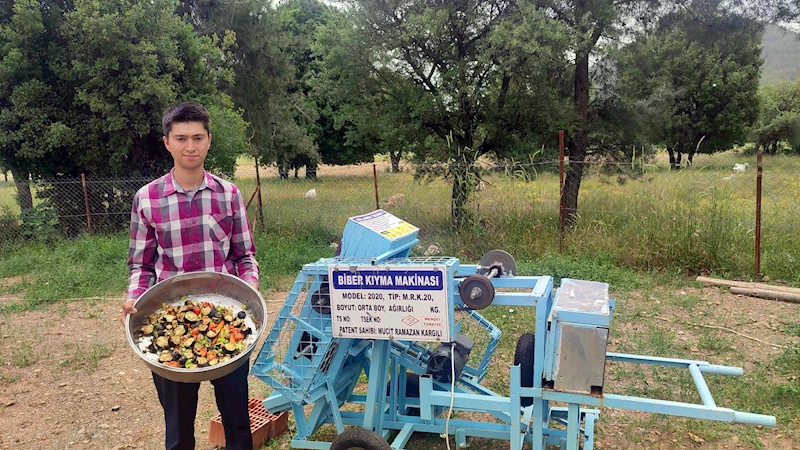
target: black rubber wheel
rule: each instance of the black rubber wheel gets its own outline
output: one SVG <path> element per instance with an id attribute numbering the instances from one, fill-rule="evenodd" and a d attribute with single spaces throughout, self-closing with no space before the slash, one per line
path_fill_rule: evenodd
<path id="1" fill-rule="evenodd" d="M 333 440 L 330 450 L 391 450 L 390 445 L 381 436 L 374 432 L 363 428 L 358 427 L 347 429 Z"/>
<path id="2" fill-rule="evenodd" d="M 535 335 L 531 333 L 524 333 L 518 340 L 515 351 L 514 361 L 513 365 L 520 365 L 521 377 L 521 387 L 533 387 L 534 361 Z M 533 398 L 522 398 L 521 405 L 525 407 L 533 404 Z"/>

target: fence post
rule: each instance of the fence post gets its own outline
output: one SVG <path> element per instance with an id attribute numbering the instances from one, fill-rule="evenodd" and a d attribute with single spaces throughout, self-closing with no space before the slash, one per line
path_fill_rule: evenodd
<path id="1" fill-rule="evenodd" d="M 762 157 L 763 153 L 760 149 L 757 154 L 757 167 L 756 200 L 756 219 L 755 242 L 755 255 L 754 274 L 756 279 L 760 278 L 761 254 L 761 213 L 762 191 L 762 178 L 763 170 Z"/>
<path id="2" fill-rule="evenodd" d="M 378 189 L 377 174 L 376 165 L 377 164 L 373 163 L 373 174 L 374 184 L 375 200 L 376 210 L 380 209 L 380 205 Z"/>
<path id="3" fill-rule="evenodd" d="M 256 192 L 258 193 L 258 213 L 257 215 L 259 223 L 263 225 L 262 199 L 261 190 L 259 168 L 258 153 L 254 153 L 255 165 L 256 178 L 257 184 Z"/>
<path id="4" fill-rule="evenodd" d="M 91 237 L 92 233 L 92 226 L 90 210 L 88 194 L 87 186 L 85 177 L 85 173 L 81 173 L 81 177 L 84 197 L 87 222 L 88 233 Z"/>
<path id="5" fill-rule="evenodd" d="M 563 252 L 563 244 L 565 228 L 564 205 L 563 206 L 564 194 L 564 166 L 565 150 L 564 145 L 565 131 L 560 129 L 559 134 L 559 170 L 560 178 L 559 217 L 560 226 L 559 247 L 559 251 Z"/>

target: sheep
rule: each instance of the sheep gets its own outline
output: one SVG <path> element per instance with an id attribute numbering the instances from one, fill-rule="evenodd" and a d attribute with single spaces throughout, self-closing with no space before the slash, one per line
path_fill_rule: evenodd
<path id="1" fill-rule="evenodd" d="M 745 163 L 743 164 L 735 164 L 733 167 L 733 173 L 735 174 L 740 173 L 744 173 L 749 166 L 749 163 Z"/>
<path id="2" fill-rule="evenodd" d="M 311 189 L 305 193 L 304 198 L 307 199 L 315 199 L 317 195 L 316 190 L 317 189 L 313 188 Z"/>
<path id="3" fill-rule="evenodd" d="M 388 198 L 385 203 L 388 206 L 395 206 L 393 207 L 405 205 L 404 204 L 405 198 L 404 194 L 401 193 L 397 193 L 389 197 Z"/>
<path id="4" fill-rule="evenodd" d="M 735 176 L 735 172 L 734 174 L 732 174 L 728 176 L 723 178 L 724 181 L 728 181 L 732 180 Z"/>

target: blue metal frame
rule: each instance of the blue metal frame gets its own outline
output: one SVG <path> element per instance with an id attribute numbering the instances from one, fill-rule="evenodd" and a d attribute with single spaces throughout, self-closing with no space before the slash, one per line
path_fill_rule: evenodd
<path id="1" fill-rule="evenodd" d="M 775 426 L 775 417 L 718 407 L 702 374 L 709 373 L 737 376 L 744 374 L 741 368 L 715 365 L 702 361 L 612 353 L 604 354 L 607 361 L 686 368 L 695 383 L 701 403 L 697 404 L 604 393 L 597 395 L 559 391 L 543 384 L 543 380 L 552 380 L 560 339 L 558 321 L 584 327 L 608 328 L 616 303 L 608 298 L 608 310 L 599 315 L 596 311 L 564 310 L 557 306 L 562 287 L 553 297 L 553 279 L 547 276 L 502 276 L 490 279 L 497 291 L 492 305 L 535 308 L 535 330 L 533 387 L 522 387 L 521 367 L 511 365 L 509 395 L 496 393 L 481 384 L 502 332 L 477 312 L 469 310 L 462 321 L 455 322 L 455 310 L 466 310 L 457 293 L 462 277 L 477 273 L 478 266 L 460 264 L 456 258 L 419 259 L 406 257 L 417 242 L 416 231 L 399 239 L 389 240 L 355 223 L 347 222 L 342 257 L 322 260 L 303 266 L 253 367 L 252 373 L 276 390 L 263 404 L 271 412 L 293 410 L 297 431 L 292 441 L 292 448 L 329 449 L 330 443 L 311 440 L 313 434 L 325 423 L 333 423 L 340 434 L 346 425 L 364 427 L 388 438 L 392 430 L 397 432 L 391 443 L 392 449 L 403 449 L 414 433 L 451 434 L 458 448 L 467 447 L 469 436 L 508 440 L 510 450 L 520 450 L 526 442 L 532 450 L 543 450 L 547 444 L 570 450 L 593 449 L 595 423 L 599 416 L 599 406 L 743 424 Z M 474 321 L 488 336 L 487 346 L 477 367 L 467 365 L 454 386 L 437 383 L 425 372 L 430 352 L 426 345 L 412 341 L 348 339 L 332 338 L 331 317 L 315 311 L 302 297 L 318 291 L 330 267 L 343 265 L 373 265 L 379 267 L 427 266 L 448 268 L 450 340 L 454 339 L 466 320 Z M 449 419 L 439 416 L 452 402 L 454 411 L 471 411 L 491 414 L 502 423 Z M 421 375 L 419 398 L 406 396 L 406 370 Z M 315 347 L 300 356 L 291 353 L 312 335 Z M 368 378 L 367 395 L 360 395 L 353 392 L 363 372 Z M 363 405 L 363 412 L 342 411 L 344 404 Z M 521 407 L 523 397 L 532 399 L 532 406 Z M 566 403 L 567 407 L 551 407 L 553 401 Z M 419 416 L 409 414 L 409 408 L 419 408 Z"/>

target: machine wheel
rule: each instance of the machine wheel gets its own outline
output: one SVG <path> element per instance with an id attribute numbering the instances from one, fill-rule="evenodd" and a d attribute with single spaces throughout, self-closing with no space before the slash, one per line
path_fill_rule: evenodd
<path id="1" fill-rule="evenodd" d="M 495 294 L 494 287 L 488 277 L 480 275 L 470 275 L 462 280 L 459 286 L 459 294 L 462 301 L 469 308 L 475 310 L 480 310 L 489 306 L 493 301 Z"/>
<path id="2" fill-rule="evenodd" d="M 521 377 L 521 387 L 533 387 L 534 365 L 534 359 L 535 337 L 533 333 L 524 333 L 518 340 L 515 351 L 514 361 L 514 365 L 520 365 Z M 533 402 L 533 398 L 522 398 L 521 406 L 530 406 Z"/>
<path id="3" fill-rule="evenodd" d="M 333 440 L 330 450 L 391 450 L 390 445 L 381 436 L 374 432 L 363 428 L 358 427 L 347 429 Z"/>

